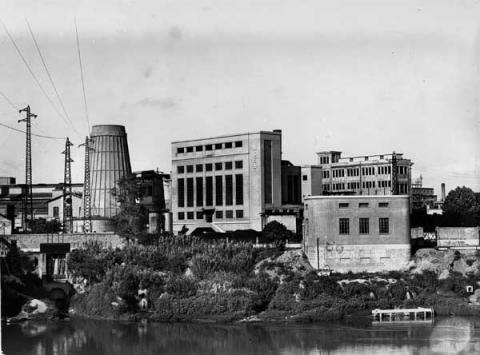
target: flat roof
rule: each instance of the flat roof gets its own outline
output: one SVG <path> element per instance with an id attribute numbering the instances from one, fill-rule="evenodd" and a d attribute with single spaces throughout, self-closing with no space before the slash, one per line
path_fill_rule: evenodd
<path id="1" fill-rule="evenodd" d="M 199 138 L 193 139 L 174 141 L 171 142 L 171 144 L 183 143 L 200 141 L 212 139 L 227 138 L 232 137 L 249 135 L 258 134 L 267 134 L 276 135 L 280 135 L 283 133 L 280 131 L 266 131 L 260 130 L 262 131 L 248 132 L 231 134 L 227 134 L 210 137 Z"/>

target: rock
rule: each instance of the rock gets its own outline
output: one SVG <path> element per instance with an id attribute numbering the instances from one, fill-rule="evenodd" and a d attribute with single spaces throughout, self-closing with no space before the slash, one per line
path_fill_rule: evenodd
<path id="1" fill-rule="evenodd" d="M 469 296 L 469 302 L 475 305 L 480 305 L 480 289 L 476 289 L 473 295 Z"/>
<path id="2" fill-rule="evenodd" d="M 56 316 L 57 312 L 56 308 L 52 302 L 48 300 L 31 299 L 24 304 L 19 314 L 13 317 L 9 318 L 10 322 L 35 319 L 49 319 Z"/>
<path id="3" fill-rule="evenodd" d="M 275 258 L 271 257 L 263 260 L 256 264 L 254 269 L 254 273 L 257 274 L 263 271 L 267 273 L 271 278 L 278 277 L 282 280 L 285 271 L 289 271 L 305 275 L 315 270 L 309 262 L 302 250 L 287 250 L 279 256 Z"/>
<path id="4" fill-rule="evenodd" d="M 438 277 L 439 280 L 443 280 L 448 278 L 450 274 L 449 270 L 443 270 Z"/>

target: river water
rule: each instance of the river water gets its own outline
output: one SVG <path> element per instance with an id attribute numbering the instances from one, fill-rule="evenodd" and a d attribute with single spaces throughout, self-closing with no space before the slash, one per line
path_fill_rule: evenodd
<path id="1" fill-rule="evenodd" d="M 27 322 L 2 326 L 3 347 L 5 355 L 84 355 L 88 354 L 137 355 L 163 354 L 188 355 L 203 355 L 224 354 L 228 355 L 249 354 L 300 354 L 304 355 L 329 354 L 480 354 L 480 319 L 452 317 L 437 320 L 432 324 L 401 324 L 374 325 L 366 322 L 355 324 L 335 323 L 281 324 L 241 324 L 231 325 L 197 324 L 134 323 L 77 319 L 68 321 L 34 322 Z"/>

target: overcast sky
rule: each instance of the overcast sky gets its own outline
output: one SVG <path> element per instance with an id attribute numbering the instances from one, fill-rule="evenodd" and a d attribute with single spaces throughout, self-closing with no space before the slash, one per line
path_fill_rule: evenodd
<path id="1" fill-rule="evenodd" d="M 480 191 L 480 27 L 480 1 L 393 1 L 389 0 L 367 1 L 354 0 L 332 1 L 231 0 L 149 1 L 2 1 L 0 16 L 58 111 L 62 111 L 28 30 L 28 19 L 55 84 L 78 134 L 54 109 L 32 77 L 4 30 L 0 25 L 0 89 L 18 108 L 29 103 L 36 115 L 33 132 L 69 138 L 77 145 L 83 141 L 88 131 L 84 108 L 75 34 L 74 18 L 78 24 L 90 124 L 121 124 L 126 126 L 133 170 L 156 169 L 170 171 L 171 141 L 250 131 L 283 129 L 283 158 L 298 164 L 315 164 L 317 150 L 340 150 L 347 156 L 400 152 L 413 161 L 413 178 L 423 174 L 424 185 L 434 187 L 438 194 L 441 181 L 447 183 L 447 190 L 463 184 Z M 63 141 L 33 137 L 33 182 L 59 182 L 63 180 Z M 24 135 L 0 127 L 0 175 L 16 176 L 19 183 L 24 181 Z M 21 117 L 0 95 L 0 122 L 24 129 L 17 121 Z M 83 150 L 74 146 L 73 176 L 76 182 L 83 182 Z"/>

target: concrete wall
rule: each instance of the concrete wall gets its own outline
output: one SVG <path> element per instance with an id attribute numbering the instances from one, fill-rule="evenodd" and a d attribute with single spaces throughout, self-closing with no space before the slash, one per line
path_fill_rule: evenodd
<path id="1" fill-rule="evenodd" d="M 317 196 L 322 195 L 323 191 L 322 186 L 322 178 L 323 180 L 322 171 L 322 166 L 317 166 L 312 165 L 310 166 L 301 166 L 301 187 L 302 203 L 306 197 L 311 196 Z"/>
<path id="2" fill-rule="evenodd" d="M 24 251 L 33 252 L 40 252 L 40 244 L 45 243 L 71 243 L 71 249 L 79 249 L 83 247 L 85 243 L 94 241 L 99 243 L 105 248 L 110 247 L 115 248 L 124 246 L 124 240 L 119 236 L 112 233 L 92 233 L 90 234 L 77 233 L 73 234 L 14 234 L 5 237 L 9 241 L 15 240 L 19 248 Z"/>
<path id="3" fill-rule="evenodd" d="M 372 272 L 384 270 L 397 270 L 406 266 L 410 257 L 409 196 L 316 196 L 306 198 L 304 213 L 304 250 L 311 264 L 316 268 L 329 268 L 338 272 L 345 272 L 352 271 L 356 272 L 365 271 Z M 369 234 L 359 234 L 359 218 L 369 218 Z M 379 234 L 379 218 L 388 218 L 389 224 L 389 234 Z M 339 234 L 339 218 L 347 218 L 349 222 L 349 234 Z M 380 207 L 379 203 L 388 203 L 388 207 Z M 368 204 L 368 207 L 359 207 L 359 203 Z"/>
<path id="4" fill-rule="evenodd" d="M 480 227 L 436 227 L 437 241 L 437 247 L 450 247 L 473 246 L 480 246 Z"/>

